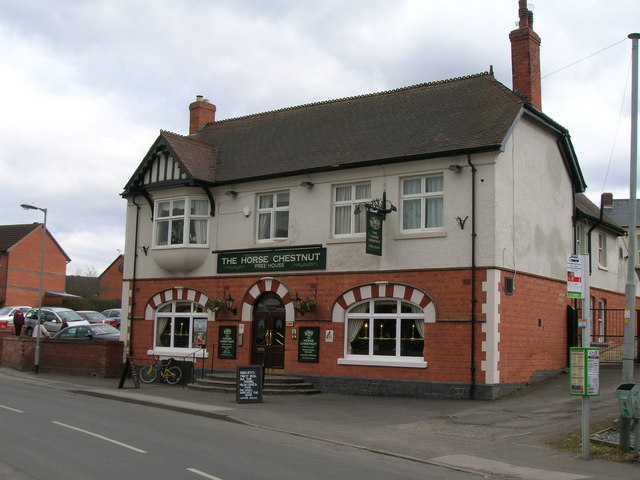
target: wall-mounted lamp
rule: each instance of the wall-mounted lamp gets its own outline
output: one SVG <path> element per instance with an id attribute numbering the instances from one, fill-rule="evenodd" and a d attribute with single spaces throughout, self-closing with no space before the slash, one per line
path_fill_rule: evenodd
<path id="1" fill-rule="evenodd" d="M 300 186 L 304 186 L 305 187 L 310 188 L 314 186 L 314 183 L 310 181 L 304 181 L 300 183 Z"/>
<path id="2" fill-rule="evenodd" d="M 224 195 L 235 197 L 238 195 L 238 192 L 233 190 L 229 190 L 224 192 Z"/>
<path id="3" fill-rule="evenodd" d="M 237 314 L 237 309 L 233 307 L 234 301 L 229 291 L 227 294 L 228 295 L 225 299 L 225 303 L 227 310 L 233 312 L 234 315 Z"/>
<path id="4" fill-rule="evenodd" d="M 453 164 L 451 165 L 449 165 L 448 169 L 451 171 L 458 173 L 461 172 L 463 167 L 461 165 Z"/>

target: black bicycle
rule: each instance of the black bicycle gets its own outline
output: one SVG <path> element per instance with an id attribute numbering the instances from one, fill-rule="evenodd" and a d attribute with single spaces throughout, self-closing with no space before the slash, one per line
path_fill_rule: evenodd
<path id="1" fill-rule="evenodd" d="M 141 367 L 140 374 L 140 379 L 145 383 L 151 383 L 155 382 L 159 374 L 162 379 L 165 382 L 173 385 L 178 383 L 182 377 L 182 370 L 175 364 L 175 360 L 171 358 L 167 360 L 161 360 L 156 356 L 155 362 Z"/>

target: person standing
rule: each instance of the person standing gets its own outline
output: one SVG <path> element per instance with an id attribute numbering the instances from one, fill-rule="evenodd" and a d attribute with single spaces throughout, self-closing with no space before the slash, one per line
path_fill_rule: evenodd
<path id="1" fill-rule="evenodd" d="M 42 337 L 49 337 L 51 336 L 49 332 L 46 329 L 44 325 L 44 320 L 40 320 L 39 324 L 33 329 L 32 338 L 37 338 L 38 336 Z M 39 336 L 38 334 L 40 331 Z"/>
<path id="2" fill-rule="evenodd" d="M 20 335 L 24 324 L 24 314 L 20 309 L 16 309 L 13 316 L 13 320 L 15 331 L 15 335 L 18 336 Z"/>

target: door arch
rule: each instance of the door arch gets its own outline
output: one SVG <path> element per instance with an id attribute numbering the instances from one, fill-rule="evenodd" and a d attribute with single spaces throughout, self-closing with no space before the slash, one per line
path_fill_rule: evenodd
<path id="1" fill-rule="evenodd" d="M 286 329 L 286 316 L 285 307 L 281 299 L 278 295 L 269 292 L 261 296 L 255 306 L 253 314 L 252 329 L 252 363 L 255 364 L 263 365 L 265 369 L 284 369 L 284 360 Z"/>

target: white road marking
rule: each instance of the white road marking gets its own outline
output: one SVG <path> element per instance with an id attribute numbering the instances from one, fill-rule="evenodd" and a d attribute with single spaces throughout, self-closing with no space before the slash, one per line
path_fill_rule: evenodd
<path id="1" fill-rule="evenodd" d="M 221 478 L 214 476 L 193 468 L 187 468 L 186 470 L 211 480 L 222 480 Z"/>
<path id="2" fill-rule="evenodd" d="M 109 438 L 98 434 L 69 425 L 56 421 L 52 421 L 54 424 L 77 431 L 112 443 L 132 450 L 138 453 L 147 453 L 146 451 Z"/>
<path id="3" fill-rule="evenodd" d="M 24 411 L 23 411 L 6 406 L 2 405 L 0 405 L 0 409 L 1 408 L 12 411 L 18 413 L 24 413 Z"/>

